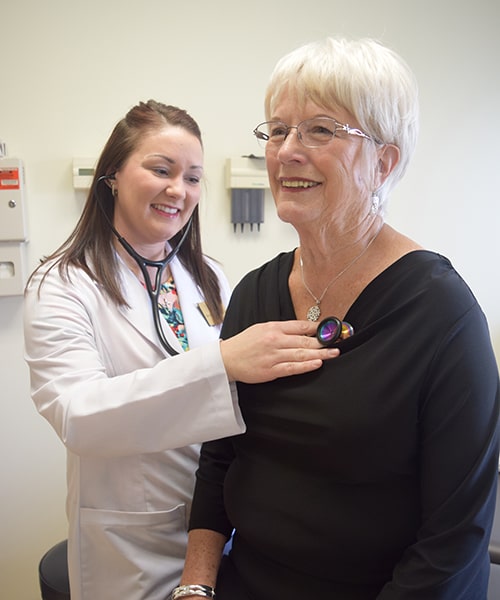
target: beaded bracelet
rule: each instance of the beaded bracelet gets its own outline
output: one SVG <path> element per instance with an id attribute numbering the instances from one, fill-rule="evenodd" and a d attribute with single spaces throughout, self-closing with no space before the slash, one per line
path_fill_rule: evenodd
<path id="1" fill-rule="evenodd" d="M 181 585 L 176 587 L 172 592 L 171 596 L 171 600 L 175 600 L 189 596 L 198 596 L 206 598 L 215 598 L 215 591 L 212 587 L 204 585 L 195 584 L 193 585 Z"/>

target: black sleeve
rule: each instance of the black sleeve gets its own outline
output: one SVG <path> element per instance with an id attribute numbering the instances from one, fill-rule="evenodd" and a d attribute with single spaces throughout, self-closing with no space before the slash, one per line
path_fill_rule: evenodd
<path id="1" fill-rule="evenodd" d="M 223 489 L 225 476 L 234 456 L 231 438 L 208 442 L 203 444 L 201 452 L 199 468 L 196 475 L 196 483 L 189 525 L 189 530 L 201 528 L 217 531 L 229 538 L 233 528 L 225 510 L 223 498 Z"/>
<path id="2" fill-rule="evenodd" d="M 484 316 L 476 303 L 452 328 L 437 350 L 423 389 L 420 420 L 421 526 L 417 534 L 417 541 L 406 550 L 394 571 L 392 580 L 384 588 L 376 600 L 428 600 L 432 598 L 443 600 L 482 598 L 481 591 L 486 589 L 489 567 L 487 551 L 495 506 L 498 465 L 498 428 L 499 394 L 498 372 Z"/>

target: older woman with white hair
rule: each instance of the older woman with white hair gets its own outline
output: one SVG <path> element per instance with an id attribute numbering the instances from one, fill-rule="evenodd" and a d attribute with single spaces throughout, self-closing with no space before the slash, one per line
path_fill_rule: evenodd
<path id="1" fill-rule="evenodd" d="M 374 40 L 327 40 L 302 47 L 283 58 L 274 69 L 265 99 L 266 120 L 253 131 L 264 144 L 270 184 L 279 217 L 296 229 L 301 243 L 295 250 L 281 254 L 243 279 L 232 296 L 221 335 L 226 338 L 257 322 L 307 318 L 318 323 L 318 340 L 340 348 L 340 357 L 314 372 L 261 384 L 238 383 L 240 405 L 247 427 L 247 433 L 203 445 L 190 525 L 190 540 L 183 577 L 173 597 L 213 597 L 215 585 L 218 600 L 260 600 L 326 598 L 333 600 L 485 600 L 489 570 L 488 541 L 493 519 L 498 461 L 499 382 L 486 319 L 473 294 L 446 258 L 421 246 L 387 224 L 383 216 L 389 192 L 403 176 L 416 143 L 418 124 L 417 86 L 410 69 L 398 55 Z M 220 565 L 222 549 L 234 528 L 233 548 Z"/>

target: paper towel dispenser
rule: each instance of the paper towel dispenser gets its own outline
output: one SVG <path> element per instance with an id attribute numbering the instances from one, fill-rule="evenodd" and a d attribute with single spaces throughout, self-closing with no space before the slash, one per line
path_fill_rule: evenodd
<path id="1" fill-rule="evenodd" d="M 24 165 L 20 159 L 3 157 L 5 158 L 0 158 L 0 241 L 9 241 L 22 242 L 27 240 L 28 236 L 28 229 L 26 199 Z"/>
<path id="2" fill-rule="evenodd" d="M 0 161 L 0 296 L 22 295 L 26 279 L 25 265 L 26 261 L 26 242 L 28 238 L 28 227 L 24 164 L 20 159 L 1 156 Z M 3 146 L 1 153 L 6 153 Z"/>

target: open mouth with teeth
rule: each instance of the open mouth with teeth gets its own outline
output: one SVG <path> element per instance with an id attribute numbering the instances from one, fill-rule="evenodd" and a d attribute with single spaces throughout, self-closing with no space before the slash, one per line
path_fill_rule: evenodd
<path id="1" fill-rule="evenodd" d="M 287 188 L 299 188 L 306 189 L 318 186 L 320 184 L 312 181 L 298 180 L 281 180 L 281 186 Z"/>
<path id="2" fill-rule="evenodd" d="M 175 216 L 176 215 L 180 212 L 180 209 L 175 208 L 164 205 L 155 204 L 150 206 L 154 209 L 167 215 Z"/>

